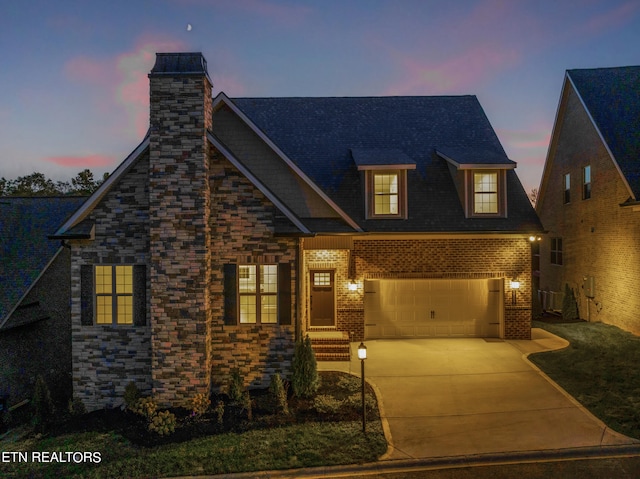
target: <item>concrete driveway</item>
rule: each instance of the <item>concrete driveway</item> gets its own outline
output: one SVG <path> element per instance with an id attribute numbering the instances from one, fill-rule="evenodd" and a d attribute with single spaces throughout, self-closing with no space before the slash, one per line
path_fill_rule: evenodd
<path id="1" fill-rule="evenodd" d="M 639 443 L 609 429 L 526 359 L 528 353 L 563 348 L 567 342 L 541 329 L 533 329 L 533 341 L 508 341 L 473 339 L 420 339 L 367 341 L 366 379 L 376 390 L 381 409 L 382 420 L 390 447 L 383 459 L 418 459 L 439 457 L 574 448 Z M 347 371 L 359 375 L 360 367 L 356 349 L 359 343 L 352 343 L 352 361 L 341 363 L 319 363 L 319 369 Z"/>

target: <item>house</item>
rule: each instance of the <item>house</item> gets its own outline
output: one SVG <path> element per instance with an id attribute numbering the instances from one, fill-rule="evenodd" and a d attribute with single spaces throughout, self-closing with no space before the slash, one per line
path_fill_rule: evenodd
<path id="1" fill-rule="evenodd" d="M 551 297 L 561 298 L 566 284 L 572 289 L 577 300 L 580 317 L 585 320 L 606 322 L 640 335 L 640 298 L 635 289 L 635 281 L 640 273 L 640 254 L 637 247 L 640 237 L 640 66 L 627 67 L 568 70 L 565 75 L 557 113 L 541 183 L 537 211 L 548 234 L 540 246 L 540 287 L 548 309 L 558 309 L 562 302 L 551 303 Z"/>
<path id="2" fill-rule="evenodd" d="M 66 406 L 66 400 L 71 397 L 72 386 L 71 373 L 70 273 L 70 251 L 61 246 L 60 241 L 50 240 L 46 237 L 64 222 L 84 201 L 85 197 L 1 197 L 0 205 L 0 400 L 10 406 L 32 397 L 37 376 L 42 375 L 49 385 L 52 397 L 57 403 Z"/>
<path id="3" fill-rule="evenodd" d="M 164 404 L 179 404 L 196 394 L 225 386 L 231 372 L 238 369 L 247 386 L 267 385 L 273 372 L 288 374 L 296 339 L 308 334 L 357 341 L 376 338 L 461 337 L 530 338 L 531 304 L 531 248 L 528 237 L 543 230 L 514 171 L 516 164 L 509 160 L 476 97 L 230 98 L 221 92 L 214 98 L 205 60 L 200 53 L 159 53 L 150 75 L 150 128 L 147 137 L 54 235 L 70 249 L 72 342 L 74 394 L 90 409 L 119 404 L 126 384 L 132 381 Z"/>

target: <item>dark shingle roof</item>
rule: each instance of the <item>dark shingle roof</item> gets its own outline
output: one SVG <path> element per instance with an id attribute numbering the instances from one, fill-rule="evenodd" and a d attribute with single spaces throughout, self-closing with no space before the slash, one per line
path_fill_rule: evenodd
<path id="1" fill-rule="evenodd" d="M 60 247 L 60 240 L 49 240 L 47 235 L 52 234 L 84 201 L 85 197 L 1 197 L 0 202 L 0 326 L 6 316 L 28 290 Z"/>
<path id="2" fill-rule="evenodd" d="M 636 198 L 640 200 L 640 66 L 625 67 L 569 70 L 567 72 L 606 143 L 627 180 Z"/>
<path id="3" fill-rule="evenodd" d="M 351 217 L 367 231 L 434 232 L 459 231 L 504 231 L 541 230 L 540 224 L 515 173 L 509 171 L 509 217 L 502 219 L 466 219 L 445 159 L 435 154 L 435 150 L 465 152 L 465 160 L 478 164 L 514 164 L 508 159 L 476 96 L 436 96 L 429 97 L 236 98 L 232 100 L 236 106 Z M 399 151 L 416 164 L 416 169 L 407 171 L 409 211 L 409 220 L 366 220 L 364 216 L 364 192 L 352 151 L 384 151 L 389 149 Z M 475 153 L 482 152 L 484 160 Z"/>

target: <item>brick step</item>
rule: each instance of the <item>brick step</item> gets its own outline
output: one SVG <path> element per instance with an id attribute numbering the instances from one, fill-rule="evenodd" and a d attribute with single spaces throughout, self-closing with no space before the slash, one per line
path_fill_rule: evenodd
<path id="1" fill-rule="evenodd" d="M 316 338 L 318 337 L 312 339 L 312 346 L 317 361 L 350 361 L 350 345 L 348 337 L 338 338 Z"/>

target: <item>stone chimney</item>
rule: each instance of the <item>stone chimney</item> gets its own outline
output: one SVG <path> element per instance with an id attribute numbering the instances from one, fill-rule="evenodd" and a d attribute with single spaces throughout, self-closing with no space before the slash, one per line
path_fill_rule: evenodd
<path id="1" fill-rule="evenodd" d="M 212 83 L 208 75 L 206 61 L 201 53 L 157 53 L 155 64 L 149 75 L 150 85 L 150 152 L 149 187 L 151 326 L 152 368 L 153 394 L 162 405 L 180 405 L 197 393 L 208 393 L 210 385 L 210 357 L 209 352 L 211 315 L 209 306 L 210 252 L 210 231 L 208 219 L 210 210 L 210 192 L 208 183 L 210 154 L 206 134 L 211 128 L 212 114 Z"/>

